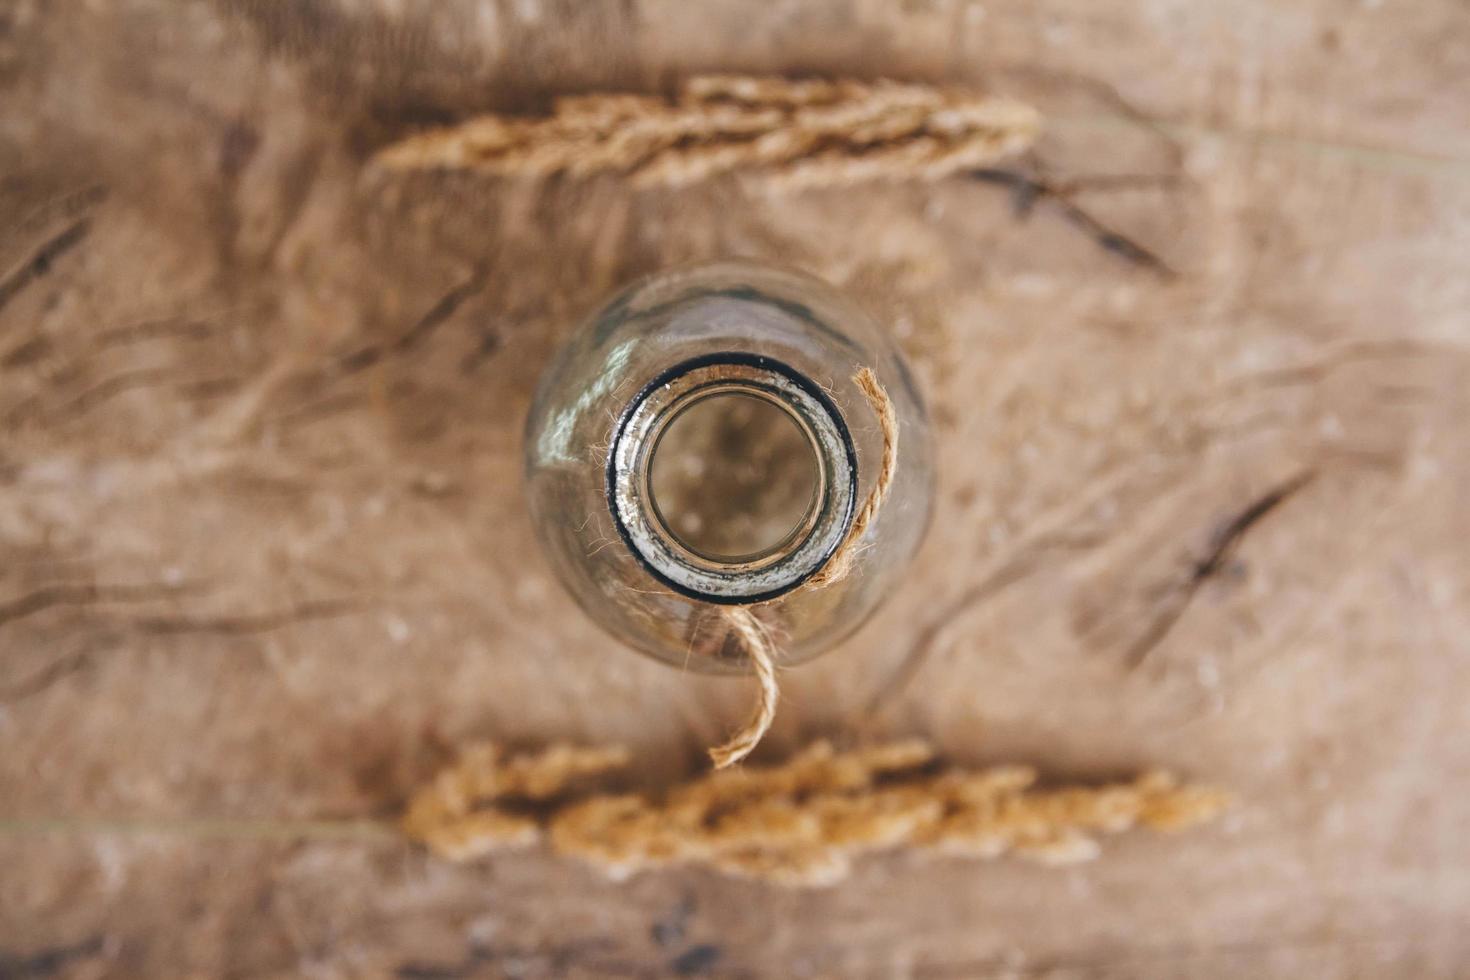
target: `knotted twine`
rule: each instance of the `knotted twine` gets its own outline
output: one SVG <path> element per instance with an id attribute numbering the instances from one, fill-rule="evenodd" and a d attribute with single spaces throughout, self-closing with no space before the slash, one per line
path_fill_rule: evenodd
<path id="1" fill-rule="evenodd" d="M 755 606 L 781 601 L 782 597 L 760 603 L 721 606 L 721 615 L 726 626 L 741 642 L 759 685 L 759 696 L 753 713 L 745 725 L 726 742 L 708 750 L 716 769 L 728 767 L 746 758 L 768 731 L 773 723 L 780 694 L 776 673 L 780 650 L 768 627 L 752 612 Z M 861 547 L 861 540 L 875 519 L 891 488 L 895 472 L 898 442 L 898 418 L 892 402 L 871 368 L 863 367 L 852 377 L 877 418 L 882 438 L 882 454 L 878 476 L 867 498 L 854 517 L 846 535 L 827 563 L 799 588 L 809 591 L 825 588 L 844 580 L 851 574 Z"/>

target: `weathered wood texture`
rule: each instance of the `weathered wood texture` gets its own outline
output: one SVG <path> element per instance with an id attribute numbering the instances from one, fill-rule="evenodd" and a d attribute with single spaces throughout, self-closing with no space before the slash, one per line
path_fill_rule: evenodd
<path id="1" fill-rule="evenodd" d="M 82 976 L 1242 976 L 1465 976 L 1470 961 L 1470 285 L 1470 13 L 1462 2 L 1028 0 L 781 3 L 313 0 L 244 3 L 0 1 L 0 974 Z M 683 675 L 613 647 L 561 595 L 536 551 L 519 492 L 519 429 L 537 373 L 572 322 L 614 284 L 675 262 L 732 253 L 800 265 L 849 289 L 893 325 L 932 396 L 943 464 L 937 521 L 912 580 L 848 647 L 786 676 L 787 701 L 763 753 L 774 758 L 810 738 L 924 734 L 967 763 L 1025 760 L 1061 776 L 1101 777 L 1161 764 L 1238 791 L 1243 803 L 1225 825 L 1175 839 L 1128 838 L 1076 870 L 878 858 L 838 890 L 790 894 L 695 873 L 613 882 L 536 853 L 469 868 L 443 866 L 373 827 L 453 745 L 474 737 L 628 743 L 649 785 L 690 770 L 747 709 L 745 684 Z M 964 81 L 1033 100 L 1052 126 L 1022 174 L 1072 195 L 1057 199 L 1017 176 L 773 197 L 733 180 L 681 191 L 365 173 L 371 150 L 416 126 L 602 86 L 658 91 L 689 73 L 722 69 Z M 1098 245 L 1066 200 L 1160 258 L 1163 272 L 1113 238 Z"/>

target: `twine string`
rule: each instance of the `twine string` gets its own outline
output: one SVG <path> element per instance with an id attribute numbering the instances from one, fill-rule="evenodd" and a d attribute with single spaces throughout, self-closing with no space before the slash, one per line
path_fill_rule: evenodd
<path id="1" fill-rule="evenodd" d="M 776 674 L 780 650 L 770 631 L 755 615 L 752 605 L 721 606 L 721 616 L 729 631 L 739 638 L 759 683 L 759 694 L 752 716 L 729 740 L 708 750 L 716 769 L 726 768 L 746 758 L 771 728 L 780 694 Z M 852 573 L 864 537 L 889 494 L 896 470 L 898 439 L 898 421 L 895 406 L 870 367 L 862 367 L 852 379 L 863 394 L 878 421 L 882 438 L 882 453 L 878 476 L 870 493 L 854 517 L 846 535 L 828 562 L 802 586 L 807 590 L 826 588 L 845 579 Z"/>
<path id="2" fill-rule="evenodd" d="M 878 421 L 882 437 L 882 452 L 879 472 L 874 487 L 855 516 L 846 536 L 829 561 L 808 580 L 806 587 L 810 589 L 823 588 L 841 581 L 848 577 L 861 550 L 859 544 L 882 507 L 891 488 L 896 469 L 898 426 L 896 409 L 871 368 L 865 367 L 854 375 L 853 381 L 862 392 Z"/>
<path id="3" fill-rule="evenodd" d="M 780 695 L 776 672 L 777 647 L 767 628 L 748 606 L 729 606 L 722 609 L 723 621 L 740 640 L 749 658 L 759 686 L 759 693 L 753 713 L 745 725 L 726 742 L 708 750 L 716 769 L 722 769 L 742 760 L 752 751 L 772 725 Z"/>

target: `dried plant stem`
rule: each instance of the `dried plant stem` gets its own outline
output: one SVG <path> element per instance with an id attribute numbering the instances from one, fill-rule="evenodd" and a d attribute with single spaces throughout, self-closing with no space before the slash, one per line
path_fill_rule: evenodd
<path id="1" fill-rule="evenodd" d="M 1130 781 L 1095 787 L 1036 788 L 1034 770 L 1011 765 L 974 771 L 940 765 L 925 742 L 909 741 L 843 753 L 820 741 L 780 766 L 712 772 L 675 787 L 658 799 L 633 794 L 571 789 L 577 780 L 607 772 L 626 756 L 617 750 L 557 747 L 538 755 L 510 757 L 491 747 L 472 751 L 414 798 L 404 822 L 405 833 L 450 860 L 467 861 L 501 850 L 549 841 L 557 852 L 584 860 L 619 878 L 650 869 L 696 865 L 788 886 L 826 886 L 846 877 L 856 856 L 901 848 L 935 855 L 993 859 L 1009 852 L 1050 865 L 1091 859 L 1099 853 L 1097 835 L 1119 833 L 1135 826 L 1171 831 L 1206 822 L 1225 809 L 1229 797 L 1215 790 L 1181 785 L 1164 773 L 1150 773 Z"/>
<path id="2" fill-rule="evenodd" d="M 531 118 L 492 115 L 411 137 L 380 152 L 377 162 L 392 170 L 469 170 L 504 176 L 623 174 L 639 186 L 680 186 L 730 172 L 762 174 L 783 186 L 843 186 L 867 180 L 935 180 L 966 169 L 983 166 L 1027 149 L 1035 140 L 1040 122 L 1035 110 L 1014 101 L 920 84 L 844 81 L 794 81 L 776 77 L 702 76 L 686 81 L 675 99 L 601 92 L 556 100 L 551 116 Z"/>
<path id="3" fill-rule="evenodd" d="M 855 515 L 843 540 L 826 564 L 804 584 L 803 589 L 821 589 L 841 581 L 851 574 L 861 542 L 888 496 L 896 470 L 899 428 L 897 414 L 892 402 L 871 368 L 863 366 L 853 378 L 877 418 L 881 432 L 882 448 L 879 470 L 873 488 Z M 721 614 L 729 630 L 740 639 L 760 686 L 756 708 L 747 723 L 726 742 L 709 750 L 716 769 L 725 768 L 745 759 L 770 729 L 780 695 L 775 669 L 781 653 L 770 635 L 748 606 L 728 606 L 721 609 Z"/>

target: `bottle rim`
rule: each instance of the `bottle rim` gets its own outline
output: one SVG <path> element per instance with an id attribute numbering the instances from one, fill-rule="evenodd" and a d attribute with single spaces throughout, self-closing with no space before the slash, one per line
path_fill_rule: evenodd
<path id="1" fill-rule="evenodd" d="M 607 464 L 606 497 L 616 528 L 632 554 L 655 579 L 683 596 L 715 604 L 748 604 L 776 599 L 798 587 L 827 564 L 845 537 L 855 514 L 858 476 L 856 454 L 848 426 L 834 401 L 814 380 L 776 358 L 739 351 L 725 351 L 684 360 L 653 378 L 630 402 L 616 422 Z M 806 435 L 819 473 L 813 501 L 803 519 L 781 542 L 756 554 L 730 558 L 702 554 L 688 546 L 666 524 L 649 487 L 654 452 L 668 424 L 692 405 L 719 394 L 740 394 L 758 398 L 784 410 Z"/>

